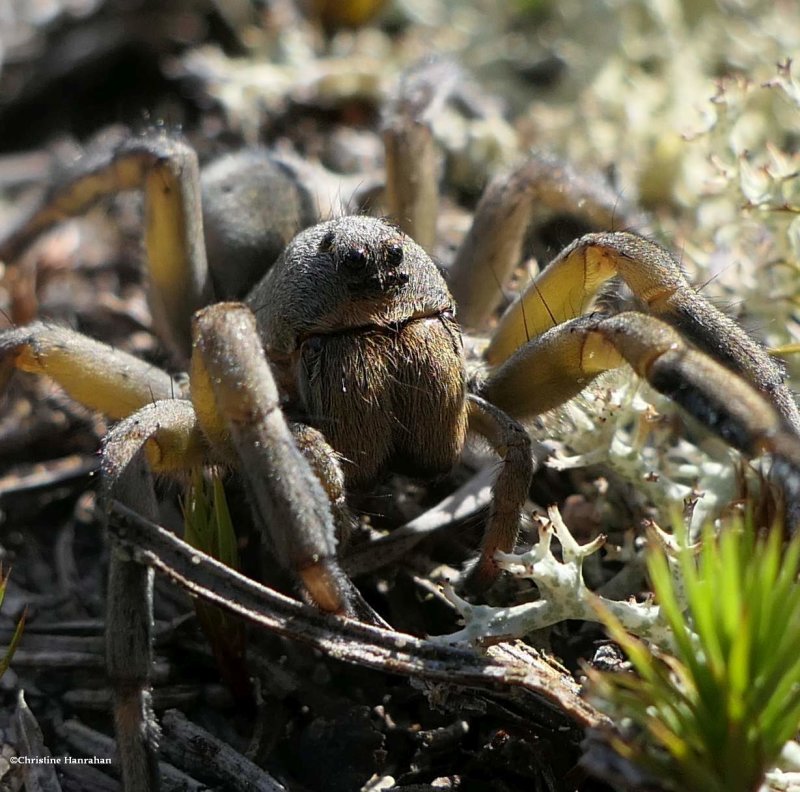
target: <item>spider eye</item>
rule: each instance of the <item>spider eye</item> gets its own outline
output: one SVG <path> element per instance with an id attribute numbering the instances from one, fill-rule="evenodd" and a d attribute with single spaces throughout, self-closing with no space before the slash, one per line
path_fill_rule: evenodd
<path id="1" fill-rule="evenodd" d="M 323 346 L 322 340 L 319 336 L 311 335 L 302 344 L 301 346 L 304 353 L 308 352 L 315 355 L 320 353 Z"/>
<path id="2" fill-rule="evenodd" d="M 388 264 L 395 266 L 399 265 L 403 261 L 404 251 L 401 243 L 396 241 L 389 243 L 386 248 L 386 256 Z"/>
<path id="3" fill-rule="evenodd" d="M 325 233 L 319 244 L 319 251 L 323 253 L 327 253 L 331 251 L 333 246 L 333 243 L 335 239 L 335 235 L 334 231 L 330 230 Z"/>
<path id="4" fill-rule="evenodd" d="M 348 249 L 344 256 L 344 262 L 348 269 L 355 271 L 362 271 L 366 266 L 368 257 L 367 252 L 363 247 L 354 247 Z"/>

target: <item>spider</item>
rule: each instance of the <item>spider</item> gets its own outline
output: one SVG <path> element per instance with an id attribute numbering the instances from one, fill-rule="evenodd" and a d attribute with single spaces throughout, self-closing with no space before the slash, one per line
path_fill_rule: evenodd
<path id="1" fill-rule="evenodd" d="M 529 436 L 520 422 L 569 400 L 601 373 L 625 364 L 735 447 L 750 455 L 772 452 L 791 484 L 800 468 L 800 416 L 779 367 L 742 329 L 691 288 L 672 254 L 645 238 L 626 232 L 588 233 L 564 249 L 501 316 L 475 371 L 469 373 L 459 318 L 470 330 L 487 326 L 502 295 L 500 286 L 516 265 L 533 202 L 564 193 L 553 186 L 566 172 L 535 157 L 489 186 L 446 280 L 423 248 L 393 222 L 357 214 L 319 222 L 314 202 L 297 185 L 295 166 L 267 154 L 247 153 L 218 163 L 202 181 L 194 151 L 182 141 L 162 133 L 139 137 L 84 160 L 0 246 L 0 258 L 11 262 L 32 238 L 61 217 L 78 214 L 103 193 L 141 188 L 145 196 L 145 247 L 153 304 L 176 356 L 189 359 L 188 382 L 71 330 L 41 323 L 0 333 L 0 383 L 16 369 L 48 375 L 81 403 L 119 421 L 105 440 L 102 463 L 107 491 L 152 518 L 158 517 L 149 472 L 173 474 L 211 462 L 239 468 L 257 521 L 268 532 L 278 560 L 297 575 L 305 596 L 325 611 L 361 618 L 374 618 L 336 562 L 336 531 L 347 521 L 347 490 L 367 487 L 388 470 L 432 478 L 449 470 L 460 457 L 469 430 L 484 436 L 502 458 L 480 554 L 466 579 L 467 588 L 480 593 L 496 579 L 495 553 L 513 549 L 534 466 Z M 118 690 L 115 717 L 127 788 L 144 789 L 154 772 L 153 731 L 148 690 L 150 576 L 118 552 L 112 560 L 109 594 L 108 667 Z M 612 276 L 623 280 L 648 312 L 583 313 L 594 294 Z M 278 220 L 266 226 L 258 208 L 265 200 Z M 425 174 L 408 180 L 412 194 Z"/>

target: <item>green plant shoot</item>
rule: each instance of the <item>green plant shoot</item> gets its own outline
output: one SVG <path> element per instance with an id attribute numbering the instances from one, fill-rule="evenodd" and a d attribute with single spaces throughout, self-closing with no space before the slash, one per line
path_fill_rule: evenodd
<path id="1" fill-rule="evenodd" d="M 237 539 L 229 511 L 222 482 L 217 475 L 212 474 L 209 481 L 199 469 L 193 471 L 191 485 L 188 489 L 184 503 L 184 537 L 188 543 L 234 569 L 239 569 L 239 560 Z M 244 667 L 245 643 L 245 632 L 243 623 L 216 607 L 196 600 L 195 607 L 199 622 L 210 644 L 222 676 L 237 700 L 250 700 L 249 676 Z"/>
<path id="2" fill-rule="evenodd" d="M 636 673 L 591 673 L 593 700 L 623 728 L 609 738 L 613 748 L 622 756 L 649 773 L 667 790 L 703 789 L 709 792 L 747 792 L 758 789 L 767 771 L 775 765 L 785 744 L 795 736 L 800 724 L 800 589 L 797 580 L 800 540 L 797 536 L 785 547 L 778 528 L 760 537 L 749 521 L 743 519 L 716 536 L 706 528 L 699 554 L 684 545 L 675 562 L 680 574 L 675 577 L 663 549 L 651 549 L 647 564 L 656 598 L 674 635 L 673 656 L 658 654 L 626 632 L 610 612 L 601 615 L 612 636 L 626 652 Z"/>
<path id="3" fill-rule="evenodd" d="M 0 678 L 4 675 L 10 665 L 11 662 L 22 637 L 27 614 L 27 607 L 23 612 L 18 621 L 10 642 L 0 661 Z M 4 572 L 0 565 L 0 606 L 1 608 L 7 585 L 9 574 Z"/>

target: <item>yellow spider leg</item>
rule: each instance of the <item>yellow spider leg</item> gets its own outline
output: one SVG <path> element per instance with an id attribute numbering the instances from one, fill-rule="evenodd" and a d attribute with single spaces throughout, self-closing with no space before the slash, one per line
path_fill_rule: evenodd
<path id="1" fill-rule="evenodd" d="M 325 490 L 332 509 L 339 539 L 346 540 L 352 528 L 352 517 L 347 507 L 344 475 L 336 453 L 327 442 L 321 432 L 303 424 L 295 423 L 289 427 L 296 444 Z M 196 346 L 191 359 L 190 376 L 192 400 L 205 436 L 221 456 L 232 459 L 234 452 L 231 442 L 231 434 L 224 416 L 218 408 L 210 376 L 200 349 Z"/>
<path id="2" fill-rule="evenodd" d="M 198 414 L 205 426 L 211 403 L 224 422 L 240 460 L 244 479 L 258 523 L 269 530 L 273 545 L 280 560 L 299 575 L 310 597 L 325 611 L 353 614 L 351 585 L 340 569 L 336 560 L 335 532 L 329 504 L 320 482 L 298 449 L 280 407 L 278 391 L 256 329 L 255 317 L 246 306 L 236 303 L 220 303 L 198 312 L 194 317 L 195 354 L 202 359 L 202 367 L 194 367 L 211 385 L 210 401 Z M 211 418 L 210 431 L 219 432 L 219 419 Z"/>
<path id="3" fill-rule="evenodd" d="M 678 331 L 656 318 L 636 312 L 628 312 L 609 317 L 585 316 L 560 325 L 522 347 L 490 376 L 481 394 L 516 418 L 523 419 L 554 408 L 578 393 L 599 374 L 627 363 L 656 389 L 669 397 L 731 445 L 752 456 L 768 451 L 780 453 L 797 466 L 800 462 L 800 439 L 788 431 L 782 416 L 767 399 L 743 379 L 732 375 L 729 369 L 686 343 Z"/>
<path id="4" fill-rule="evenodd" d="M 202 219 L 200 191 L 199 168 L 196 154 L 190 147 L 178 141 L 159 138 L 159 145 L 153 147 L 156 158 L 147 174 L 145 182 L 145 242 L 151 287 L 158 301 L 152 307 L 161 313 L 159 318 L 167 328 L 180 353 L 186 358 L 191 348 L 191 337 L 188 320 L 196 310 L 209 301 L 210 293 Z"/>
<path id="5" fill-rule="evenodd" d="M 490 365 L 499 365 L 525 342 L 555 325 L 580 315 L 601 285 L 615 275 L 620 275 L 639 298 L 646 302 L 657 315 L 663 306 L 661 301 L 665 295 L 694 293 L 673 257 L 665 250 L 645 238 L 621 232 L 617 233 L 586 235 L 562 251 L 531 283 L 503 314 L 486 353 Z"/>
<path id="6" fill-rule="evenodd" d="M 150 469 L 154 472 L 180 474 L 204 464 L 209 457 L 209 449 L 200 431 L 196 415 L 191 402 L 183 399 L 165 399 L 148 404 L 115 425 L 104 440 L 102 466 L 106 491 L 112 487 L 135 455 L 142 449 Z"/>
<path id="7" fill-rule="evenodd" d="M 230 438 L 230 431 L 223 415 L 218 408 L 210 376 L 203 355 L 197 345 L 194 345 L 189 372 L 192 401 L 200 426 L 210 445 L 216 449 L 219 453 L 224 454 L 224 449 L 228 449 L 229 454 L 233 454 Z"/>
<path id="8" fill-rule="evenodd" d="M 432 131 L 428 125 L 417 120 L 398 114 L 383 133 L 386 156 L 386 197 L 388 216 L 397 219 L 398 225 L 427 251 L 433 251 L 436 240 L 436 220 L 438 212 L 438 185 L 435 179 L 417 179 L 418 173 L 437 173 L 437 153 Z M 413 169 L 408 167 L 409 162 L 417 163 Z"/>
<path id="9" fill-rule="evenodd" d="M 595 325 L 589 317 L 582 317 L 559 325 L 535 338 L 523 346 L 501 366 L 491 371 L 489 378 L 480 391 L 482 396 L 516 418 L 523 419 L 530 418 L 561 405 L 577 394 L 602 371 L 616 367 L 624 362 L 620 354 L 606 348 L 600 360 L 590 344 L 586 355 L 587 335 Z"/>
<path id="10" fill-rule="evenodd" d="M 794 429 L 800 433 L 800 414 L 789 390 L 783 383 L 783 370 L 738 324 L 721 312 L 693 289 L 684 276 L 678 263 L 670 253 L 647 239 L 628 233 L 588 234 L 565 249 L 509 308 L 503 316 L 486 353 L 490 365 L 499 365 L 508 359 L 516 349 L 547 328 L 580 314 L 591 297 L 603 282 L 615 275 L 620 275 L 638 298 L 644 302 L 652 313 L 675 327 L 683 336 L 700 349 L 746 379 L 769 399 Z"/>
<path id="11" fill-rule="evenodd" d="M 136 189 L 142 185 L 149 162 L 141 157 L 125 157 L 117 158 L 109 154 L 105 157 L 78 161 L 77 172 L 63 174 L 58 183 L 49 189 L 38 205 L 18 223 L 0 244 L 0 259 L 7 263 L 15 261 L 22 253 L 40 234 L 66 219 L 82 214 L 103 197 L 122 191 Z"/>
<path id="12" fill-rule="evenodd" d="M 170 399 L 177 395 L 175 383 L 168 373 L 129 354 L 65 328 L 52 325 L 35 324 L 5 332 L 0 335 L 0 391 L 4 387 L 15 369 L 49 376 L 77 401 L 114 419 L 123 418 L 155 400 Z"/>
<path id="13" fill-rule="evenodd" d="M 496 579 L 499 572 L 495 559 L 497 551 L 512 552 L 517 540 L 521 511 L 526 499 L 534 469 L 530 438 L 523 427 L 494 405 L 479 397 L 469 395 L 469 428 L 482 435 L 502 459 L 502 465 L 493 486 L 491 508 L 481 546 L 480 558 L 470 572 L 466 587 L 475 593 L 484 590 Z"/>
<path id="14" fill-rule="evenodd" d="M 582 314 L 593 296 L 601 285 L 617 274 L 614 264 L 601 255 L 595 255 L 594 249 L 577 248 L 573 245 L 566 249 L 540 273 L 505 312 L 494 333 L 485 354 L 489 365 L 498 365 L 508 358 L 518 347 L 555 326 Z"/>
<path id="15" fill-rule="evenodd" d="M 113 149 L 84 156 L 62 178 L 60 184 L 50 190 L 39 205 L 0 243 L 0 259 L 11 263 L 42 232 L 61 220 L 81 214 L 101 198 L 124 190 L 143 189 L 145 196 L 145 243 L 154 312 L 170 333 L 171 341 L 177 351 L 187 359 L 191 348 L 188 321 L 193 312 L 208 301 L 210 291 L 202 227 L 199 172 L 196 155 L 190 146 L 160 134 L 134 139 Z"/>

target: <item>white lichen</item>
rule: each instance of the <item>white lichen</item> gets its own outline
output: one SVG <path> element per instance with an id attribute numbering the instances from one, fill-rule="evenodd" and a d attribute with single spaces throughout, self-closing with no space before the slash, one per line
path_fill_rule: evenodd
<path id="1" fill-rule="evenodd" d="M 558 470 L 583 468 L 589 465 L 602 465 L 633 486 L 644 502 L 660 516 L 682 511 L 688 502 L 693 506 L 686 514 L 691 538 L 696 538 L 702 525 L 718 519 L 729 503 L 737 497 L 742 464 L 740 455 L 698 427 L 696 432 L 689 433 L 674 404 L 645 385 L 627 369 L 605 379 L 601 385 L 588 390 L 559 413 L 557 420 L 545 422 L 550 438 L 543 443 L 554 452 L 547 465 Z"/>
<path id="2" fill-rule="evenodd" d="M 484 645 L 521 637 L 559 622 L 571 619 L 600 622 L 601 608 L 617 618 L 626 630 L 650 642 L 667 648 L 671 646 L 671 635 L 662 617 L 659 606 L 652 601 L 638 602 L 634 600 L 620 601 L 606 598 L 591 592 L 584 581 L 582 568 L 584 559 L 600 549 L 606 540 L 601 536 L 584 545 L 578 544 L 570 533 L 556 507 L 550 507 L 547 519 L 539 517 L 539 541 L 530 551 L 520 554 L 499 553 L 497 557 L 500 566 L 515 576 L 534 581 L 541 597 L 536 601 L 510 607 L 495 607 L 487 605 L 474 605 L 460 598 L 451 587 L 446 587 L 445 595 L 463 617 L 464 627 L 455 633 L 431 639 L 441 643 L 469 643 Z M 666 535 L 659 538 L 671 559 L 678 551 Z M 561 560 L 555 556 L 551 546 L 554 535 L 561 547 Z M 656 537 L 661 533 L 654 528 Z"/>

